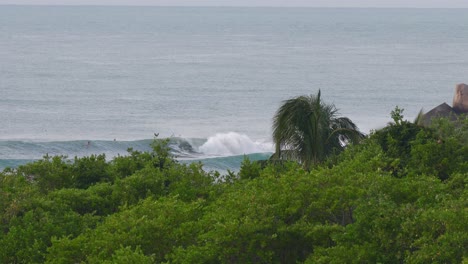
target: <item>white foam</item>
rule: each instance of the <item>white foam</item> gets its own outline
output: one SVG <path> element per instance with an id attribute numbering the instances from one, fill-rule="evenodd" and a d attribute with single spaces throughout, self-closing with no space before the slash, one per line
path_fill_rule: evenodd
<path id="1" fill-rule="evenodd" d="M 272 144 L 263 142 L 257 142 L 250 139 L 247 135 L 234 132 L 229 132 L 227 133 L 219 133 L 214 136 L 209 137 L 207 141 L 201 146 L 200 146 L 198 150 L 205 155 L 224 156 L 240 155 L 247 154 L 257 153 L 272 152 Z"/>

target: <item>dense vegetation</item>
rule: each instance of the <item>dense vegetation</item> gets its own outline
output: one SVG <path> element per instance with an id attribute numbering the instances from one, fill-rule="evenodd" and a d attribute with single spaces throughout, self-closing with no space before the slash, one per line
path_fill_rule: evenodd
<path id="1" fill-rule="evenodd" d="M 467 194 L 465 188 L 468 177 L 468 119 L 464 118 L 460 123 L 455 125 L 445 120 L 436 121 L 433 128 L 424 128 L 396 117 L 395 122 L 372 134 L 360 144 L 349 146 L 340 154 L 332 156 L 322 164 L 307 171 L 295 162 L 285 162 L 267 165 L 245 160 L 239 173 L 232 173 L 222 178 L 217 172 L 204 172 L 201 164 L 183 165 L 171 158 L 166 140 L 155 140 L 151 154 L 129 150 L 129 155 L 114 158 L 110 163 L 101 155 L 68 160 L 64 157 L 45 157 L 41 160 L 15 169 L 8 169 L 0 174 L 0 263 L 289 263 L 460 263 L 468 261 Z"/>
<path id="2" fill-rule="evenodd" d="M 336 154 L 344 150 L 345 145 L 351 143 L 358 143 L 364 136 L 350 119 L 345 117 L 338 117 L 338 110 L 334 105 L 325 103 L 321 98 L 320 89 L 317 95 L 301 96 L 284 101 L 282 106 L 278 110 L 273 119 L 273 137 L 275 145 L 275 152 L 271 159 L 278 160 L 293 160 L 299 162 L 307 170 L 323 161 L 332 154 Z"/>

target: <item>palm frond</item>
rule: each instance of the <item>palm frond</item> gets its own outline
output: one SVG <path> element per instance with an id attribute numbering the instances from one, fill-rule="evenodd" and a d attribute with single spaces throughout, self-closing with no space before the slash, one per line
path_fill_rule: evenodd
<path id="1" fill-rule="evenodd" d="M 273 139 L 276 146 L 276 152 L 274 156 L 279 159 L 291 159 L 300 162 L 307 170 L 312 165 L 322 161 L 334 151 L 342 149 L 347 142 L 357 142 L 363 135 L 352 121 L 345 117 L 337 117 L 338 112 L 336 108 L 333 104 L 325 104 L 321 99 L 321 93 L 320 89 L 316 96 L 312 95 L 308 96 L 301 96 L 284 101 L 273 118 Z"/>

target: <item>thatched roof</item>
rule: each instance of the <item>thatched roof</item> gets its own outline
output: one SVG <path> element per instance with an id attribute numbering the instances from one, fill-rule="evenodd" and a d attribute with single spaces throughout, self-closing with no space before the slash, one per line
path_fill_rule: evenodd
<path id="1" fill-rule="evenodd" d="M 449 119 L 454 121 L 457 119 L 457 115 L 458 115 L 452 107 L 445 103 L 443 103 L 424 114 L 424 115 L 422 119 L 422 124 L 425 126 L 429 126 L 431 123 L 432 119 L 437 118 L 449 118 Z"/>

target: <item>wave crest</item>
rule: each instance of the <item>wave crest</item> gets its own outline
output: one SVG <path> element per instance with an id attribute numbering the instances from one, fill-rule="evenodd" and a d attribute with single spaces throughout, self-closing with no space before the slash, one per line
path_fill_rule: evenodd
<path id="1" fill-rule="evenodd" d="M 205 155 L 224 156 L 228 156 L 258 153 L 271 152 L 272 147 L 271 144 L 258 142 L 255 142 L 248 137 L 247 135 L 234 132 L 230 132 L 226 133 L 219 133 L 214 136 L 208 138 L 208 139 L 203 145 L 199 147 L 199 151 Z"/>

